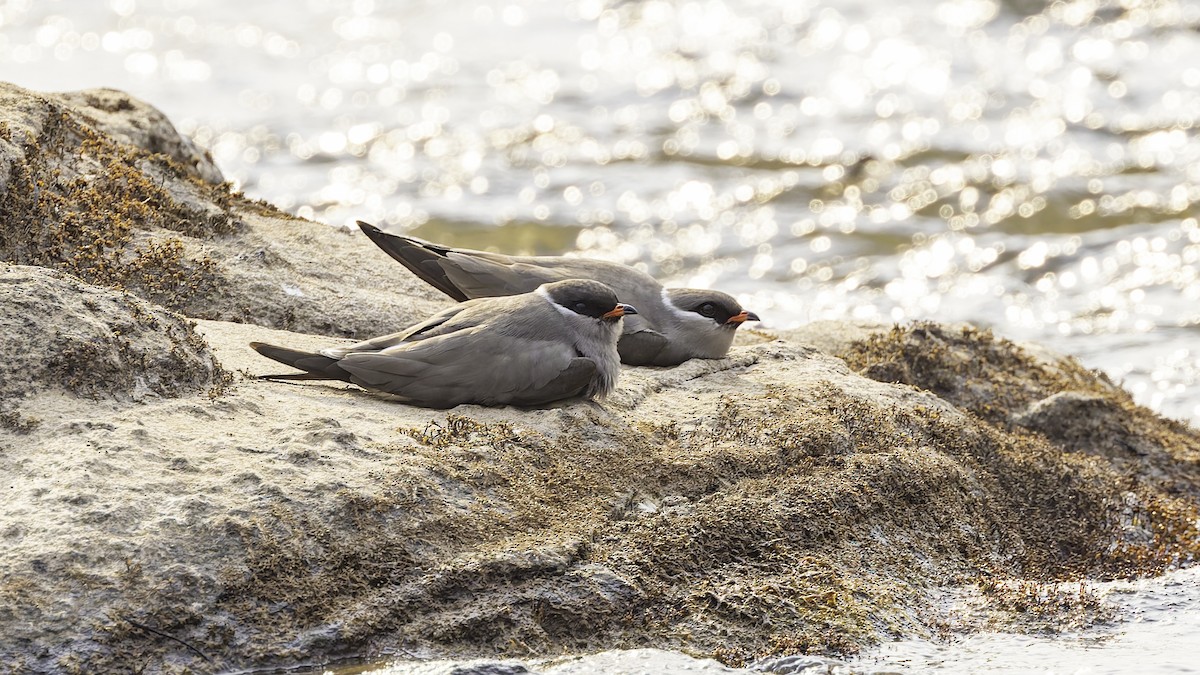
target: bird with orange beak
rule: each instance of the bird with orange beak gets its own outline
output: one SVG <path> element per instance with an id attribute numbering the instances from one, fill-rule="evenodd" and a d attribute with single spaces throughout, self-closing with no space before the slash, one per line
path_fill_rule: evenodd
<path id="1" fill-rule="evenodd" d="M 755 313 L 746 310 L 731 296 L 716 290 L 665 288 L 649 274 L 619 263 L 584 258 L 541 256 L 512 256 L 460 248 L 451 248 L 409 237 L 387 233 L 360 220 L 359 227 L 379 247 L 421 279 L 456 300 L 514 295 L 531 291 L 542 284 L 567 279 L 592 279 L 611 287 L 621 299 L 638 307 L 638 315 L 624 321 L 618 347 L 621 362 L 631 365 L 672 366 L 693 358 L 723 359 L 732 344 L 736 330 L 743 322 L 760 320 Z"/>

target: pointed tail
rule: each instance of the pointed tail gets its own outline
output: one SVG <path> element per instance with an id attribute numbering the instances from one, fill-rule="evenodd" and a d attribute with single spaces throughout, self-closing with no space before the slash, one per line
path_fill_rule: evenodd
<path id="1" fill-rule="evenodd" d="M 450 249 L 416 239 L 387 233 L 368 223 L 357 221 L 360 228 L 377 246 L 425 282 L 459 302 L 469 299 L 449 278 L 440 264 Z"/>
<path id="2" fill-rule="evenodd" d="M 350 374 L 337 365 L 338 360 L 317 353 L 301 351 L 259 342 L 253 342 L 249 345 L 262 355 L 279 362 L 304 371 L 300 373 L 273 375 L 261 375 L 260 379 L 302 380 L 327 379 L 335 379 L 350 382 Z"/>

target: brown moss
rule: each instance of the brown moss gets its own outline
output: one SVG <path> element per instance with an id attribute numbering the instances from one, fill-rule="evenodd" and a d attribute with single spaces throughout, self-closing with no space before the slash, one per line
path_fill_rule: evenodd
<path id="1" fill-rule="evenodd" d="M 69 276 L 39 268 L 0 265 L 0 299 L 11 311 L 0 316 L 0 326 L 8 339 L 9 355 L 0 365 L 0 397 L 10 397 L 14 410 L 28 393 L 51 389 L 95 399 L 139 400 L 147 396 L 170 397 L 224 388 L 232 378 L 219 364 L 191 321 L 124 292 L 89 286 Z"/>
<path id="2" fill-rule="evenodd" d="M 212 358 L 202 340 L 190 326 L 167 325 L 152 319 L 146 326 L 130 323 L 111 326 L 111 335 L 86 337 L 59 333 L 52 338 L 59 347 L 46 361 L 44 377 L 75 394 L 95 398 L 107 397 L 117 392 L 127 395 L 141 388 L 162 396 L 174 396 L 212 385 L 214 379 L 220 380 L 228 376 Z M 170 342 L 170 349 L 164 353 L 146 347 L 139 339 L 146 328 L 164 333 Z"/>
<path id="3" fill-rule="evenodd" d="M 315 625 L 327 618 L 330 607 L 342 605 L 405 574 L 412 567 L 414 556 L 409 550 L 411 544 L 402 537 L 372 534 L 373 529 L 386 529 L 386 517 L 394 508 L 393 504 L 372 503 L 351 497 L 342 502 L 343 511 L 326 520 L 296 517 L 282 509 L 276 509 L 270 523 L 263 521 L 241 533 L 248 551 L 247 576 L 231 584 L 225 595 L 225 601 L 234 602 L 246 595 L 278 607 L 301 625 Z M 343 523 L 351 531 L 344 535 L 337 531 Z"/>
<path id="4" fill-rule="evenodd" d="M 397 449 L 415 469 L 380 474 L 385 490 L 368 498 L 347 496 L 341 513 L 328 520 L 353 533 L 345 551 L 337 532 L 305 521 L 247 542 L 252 549 L 250 577 L 237 587 L 243 606 L 282 605 L 308 625 L 339 623 L 338 644 L 364 649 L 400 643 L 463 655 L 523 655 L 651 645 L 713 656 L 733 665 L 796 651 L 845 654 L 881 636 L 944 633 L 944 617 L 929 608 L 921 589 L 951 584 L 988 584 L 993 578 L 1021 578 L 1036 583 L 1153 573 L 1200 551 L 1188 502 L 1167 498 L 1153 485 L 1137 484 L 1098 456 L 1062 451 L 1039 434 L 1012 432 L 957 413 L 922 407 L 881 407 L 827 382 L 812 391 L 772 390 L 760 398 L 727 398 L 706 427 L 693 429 L 644 423 L 634 432 L 590 412 L 565 417 L 560 437 L 450 414 L 444 422 L 405 431 L 417 445 Z M 995 611 L 1011 616 L 1027 611 L 1038 626 L 1074 623 L 1103 613 L 1088 600 L 1067 599 L 1019 590 L 1016 594 L 993 593 Z M 1124 544 L 1115 490 L 1134 490 L 1146 507 L 1139 515 L 1153 536 Z M 376 568 L 359 558 L 390 550 L 389 564 Z M 276 528 L 295 517 L 278 512 L 269 518 Z M 992 402 L 1016 399 L 998 389 L 989 393 Z"/>
<path id="5" fill-rule="evenodd" d="M 1200 511 L 1194 501 L 1159 493 L 1146 496 L 1146 501 L 1137 516 L 1138 521 L 1135 525 L 1148 529 L 1150 536 L 1137 541 L 1131 541 L 1118 537 L 1106 553 L 1118 571 L 1114 576 L 1131 577 L 1160 572 L 1194 563 L 1200 556 Z"/>
<path id="6" fill-rule="evenodd" d="M 91 651 L 83 661 L 83 672 L 125 672 L 134 664 L 155 663 L 165 673 L 185 673 L 210 672 L 223 661 L 225 652 L 245 640 L 233 627 L 216 617 L 199 609 L 193 599 L 211 595 L 212 580 L 194 575 L 191 571 L 180 565 L 157 567 L 150 573 L 143 572 L 140 561 L 126 560 L 126 571 L 111 578 L 116 582 L 92 591 L 110 594 L 115 598 L 106 614 L 93 620 L 95 642 L 110 648 Z"/>
<path id="7" fill-rule="evenodd" d="M 80 122 L 70 110 L 46 100 L 48 111 L 37 138 L 24 139 L 20 146 L 25 162 L 15 162 L 0 208 L 6 215 L 5 236 L 0 243 L 0 260 L 62 269 L 92 283 L 124 288 L 172 308 L 181 309 L 193 298 L 216 293 L 220 278 L 212 259 L 187 254 L 180 238 L 145 239 L 147 235 L 166 230 L 191 238 L 212 238 L 236 233 L 242 225 L 224 208 L 240 198 L 225 185 L 214 186 L 200 180 L 165 155 L 156 155 L 119 143 Z M 207 200 L 221 207 L 202 211 L 168 189 L 166 185 L 184 185 L 196 202 Z M 5 129 L 7 141 L 13 142 L 11 130 Z"/>
<path id="8" fill-rule="evenodd" d="M 928 391 L 991 422 L 1006 422 L 1009 417 L 1050 394 L 1062 391 L 1082 391 L 1129 400 L 1128 394 L 1112 385 L 1103 374 L 1085 368 L 1073 359 L 1050 362 L 1041 360 L 1010 341 L 996 337 L 989 331 L 970 327 L 954 328 L 930 322 L 917 322 L 906 326 L 895 326 L 889 331 L 872 334 L 868 339 L 852 343 L 838 354 L 850 367 L 875 380 L 911 385 Z"/>
<path id="9" fill-rule="evenodd" d="M 1155 513 L 1153 519 L 1166 534 L 1129 559 L 1125 573 L 1151 573 L 1193 557 L 1198 546 L 1186 523 L 1194 522 L 1193 506 L 1200 497 L 1200 439 L 1193 428 L 1136 404 L 1128 393 L 1112 384 L 1104 374 L 1089 370 L 1071 358 L 1053 359 L 1040 357 L 1011 342 L 971 328 L 953 328 L 930 323 L 898 326 L 849 345 L 839 355 L 853 368 L 874 379 L 905 384 L 929 390 L 1017 439 L 1009 442 L 1018 447 L 1039 449 L 1024 452 L 1025 459 L 1010 466 L 1016 478 L 1008 483 L 1012 490 L 1035 484 L 1025 481 L 1032 471 L 1044 471 L 1048 463 L 1063 465 L 1062 481 L 1078 481 L 1081 471 L 1093 469 L 1107 473 L 1110 481 L 1152 495 L 1189 497 Z M 1044 501 L 1058 497 L 1021 491 L 1026 501 Z M 1095 499 L 1070 511 L 1094 511 Z M 1111 488 L 1102 497 L 1114 501 Z"/>
<path id="10" fill-rule="evenodd" d="M 26 416 L 16 411 L 0 411 L 0 428 L 6 429 L 18 434 L 24 435 L 30 433 L 38 427 L 42 422 L 38 417 Z"/>
<path id="11" fill-rule="evenodd" d="M 1055 583 L 1046 583 L 1022 579 L 985 579 L 977 585 L 983 605 L 974 609 L 974 613 L 981 616 L 984 628 L 991 630 L 1047 631 L 1078 630 L 1115 619 L 1117 610 L 1095 591 L 1091 583 L 1085 580 Z"/>

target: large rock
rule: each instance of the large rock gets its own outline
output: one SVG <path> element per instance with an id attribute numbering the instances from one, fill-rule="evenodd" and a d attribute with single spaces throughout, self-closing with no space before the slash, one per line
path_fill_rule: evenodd
<path id="1" fill-rule="evenodd" d="M 8 637 L 0 664 L 34 672 L 120 670 L 151 663 L 154 670 L 281 663 L 402 648 L 414 654 L 517 655 L 653 645 L 740 662 L 772 654 L 849 651 L 891 635 L 930 635 L 946 627 L 943 590 L 973 584 L 1000 609 L 1074 620 L 1095 598 L 1027 589 L 1059 580 L 1156 572 L 1196 554 L 1196 473 L 1184 480 L 1198 448 L 1194 432 L 1127 404 L 1117 389 L 1108 401 L 1157 434 L 1142 436 L 1147 454 L 1124 458 L 1066 449 L 1045 434 L 989 422 L 922 389 L 864 379 L 838 358 L 783 339 L 736 349 L 727 361 L 693 361 L 673 369 L 626 369 L 616 396 L 602 405 L 571 403 L 542 410 L 461 408 L 440 413 L 403 406 L 340 384 L 289 384 L 244 379 L 220 396 L 121 403 L 45 395 L 39 405 L 56 413 L 30 430 L 0 432 L 0 469 L 9 480 L 0 524 L 6 603 L 0 605 L 0 631 Z M 270 367 L 244 346 L 251 338 L 314 347 L 330 339 L 202 320 L 198 327 L 227 368 L 257 372 Z M 1083 375 L 1071 360 L 1045 361 L 1005 342 L 926 325 L 984 362 L 997 347 L 1022 367 Z M 1170 485 L 1155 477 L 1171 456 L 1181 470 Z M 1021 579 L 1020 592 L 1000 582 Z"/>
<path id="2" fill-rule="evenodd" d="M 360 337 L 393 331 L 447 304 L 445 299 L 401 269 L 362 236 L 289 216 L 232 191 L 208 156 L 183 139 L 160 111 L 123 93 L 105 89 L 59 94 L 41 94 L 0 82 L 0 210 L 5 235 L 0 240 L 0 261 L 48 267 L 68 272 L 89 283 L 116 287 L 195 318 L 246 322 L 313 333 Z"/>
<path id="3" fill-rule="evenodd" d="M 201 377 L 158 392 L 128 383 L 162 382 L 172 347 L 139 334 L 140 357 L 106 361 L 95 392 L 77 392 L 31 351 L 4 369 L 3 392 L 23 392 L 17 411 L 0 419 L 0 672 L 187 672 L 307 662 L 349 654 L 396 653 L 498 658 L 641 647 L 675 649 L 732 663 L 799 653 L 846 653 L 891 636 L 928 636 L 973 625 L 947 610 L 947 598 L 967 594 L 1015 628 L 1071 626 L 1108 617 L 1098 599 L 1076 584 L 1062 593 L 1054 582 L 1157 573 L 1197 555 L 1200 439 L 1194 430 L 1134 405 L 1124 391 L 1073 361 L 964 327 L 863 328 L 837 324 L 786 334 L 752 333 L 723 361 L 693 361 L 671 369 L 625 368 L 615 394 L 602 404 L 571 402 L 536 410 L 466 406 L 437 412 L 405 406 L 342 383 L 283 383 L 240 377 L 216 387 Z M 212 287 L 199 286 L 179 308 L 190 311 L 212 355 L 178 330 L 181 364 L 220 362 L 227 371 L 249 375 L 276 369 L 245 346 L 252 339 L 310 349 L 339 339 L 267 328 L 283 302 L 309 333 L 381 328 L 413 300 L 356 261 L 371 249 L 360 239 L 229 198 L 208 203 L 232 229 L 180 238 L 182 248 L 222 251 L 250 241 L 271 255 L 219 258 Z M 152 310 L 120 293 L 25 267 L 4 272 L 42 281 L 9 285 L 0 312 L 5 331 L 32 351 L 44 326 L 89 325 L 75 341 L 112 347 L 114 318 Z M 164 191 L 176 194 L 218 189 L 166 160 L 137 153 L 133 167 L 160 167 Z M 260 308 L 239 315 L 226 292 L 261 283 Z M 343 292 L 336 325 L 322 325 L 316 297 L 331 299 Z M 41 172 L 28 142 L 16 144 L 32 164 L 8 163 L 9 176 Z M 59 123 L 116 143 L 59 106 Z M 4 239 L 29 248 L 28 232 L 6 218 Z M 143 222 L 161 223 L 165 212 L 153 201 Z M 265 291 L 286 285 L 305 289 L 303 297 Z M 35 97 L 34 113 L 63 104 Z M 173 237 L 155 224 L 138 236 Z M 23 323 L 32 303 L 48 316 Z M 139 264 L 127 251 L 109 265 Z"/>

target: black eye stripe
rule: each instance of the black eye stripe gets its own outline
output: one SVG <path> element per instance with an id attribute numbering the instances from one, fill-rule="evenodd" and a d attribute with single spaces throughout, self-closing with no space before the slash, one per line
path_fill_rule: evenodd
<path id="1" fill-rule="evenodd" d="M 582 280 L 569 280 L 544 285 L 543 295 L 561 309 L 586 317 L 600 318 L 617 304 L 617 297 L 610 288 L 597 282 Z"/>
<path id="2" fill-rule="evenodd" d="M 707 301 L 694 306 L 691 311 L 702 317 L 710 319 L 719 324 L 723 324 L 737 312 L 732 311 L 722 303 Z"/>
<path id="3" fill-rule="evenodd" d="M 615 299 L 610 302 L 606 299 L 604 300 L 577 300 L 560 303 L 560 305 L 579 315 L 595 318 L 600 318 L 614 307 L 616 303 Z"/>

